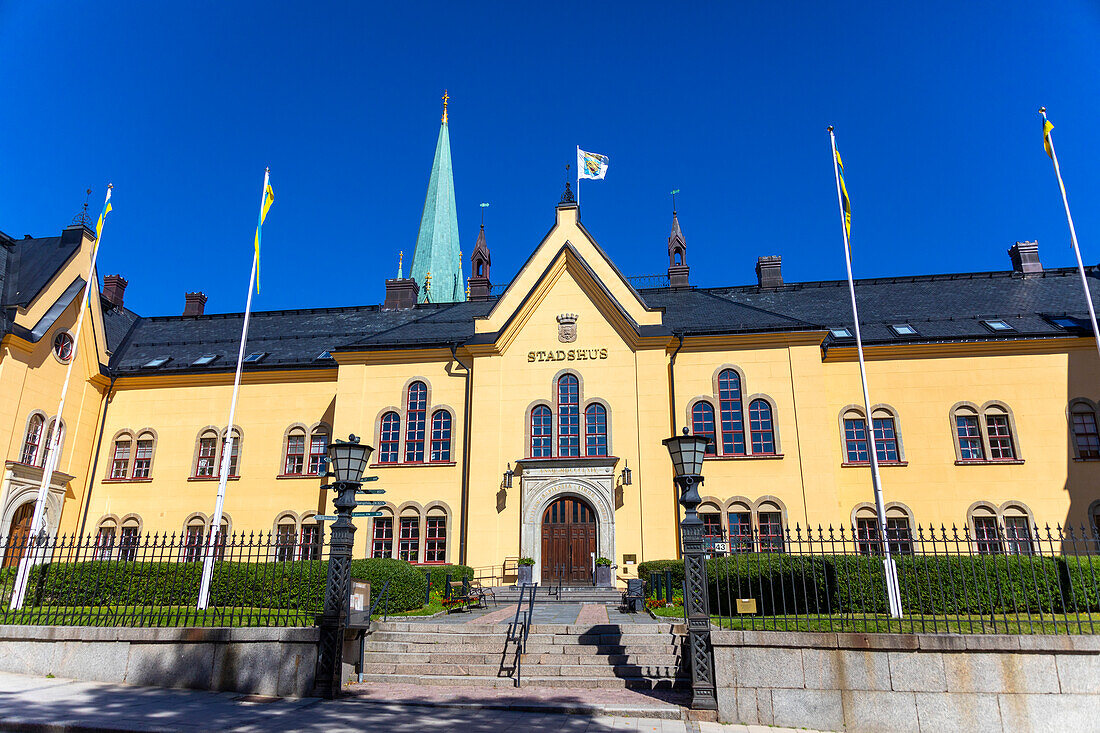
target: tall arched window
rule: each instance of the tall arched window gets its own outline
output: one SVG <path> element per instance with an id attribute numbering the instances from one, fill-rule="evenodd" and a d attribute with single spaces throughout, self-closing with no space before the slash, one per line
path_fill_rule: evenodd
<path id="1" fill-rule="evenodd" d="M 951 411 L 958 463 L 992 461 L 1021 462 L 1019 444 L 1011 411 L 1003 402 L 989 401 L 980 408 L 969 402 L 957 403 Z"/>
<path id="2" fill-rule="evenodd" d="M 734 369 L 725 369 L 718 375 L 719 401 L 722 435 L 722 453 L 728 455 L 745 455 L 745 441 L 742 405 L 741 382 L 739 374 Z"/>
<path id="3" fill-rule="evenodd" d="M 1072 402 L 1070 406 L 1070 423 L 1073 434 L 1075 457 L 1080 460 L 1095 460 L 1100 459 L 1100 432 L 1098 428 L 1095 409 L 1091 402 L 1081 399 Z"/>
<path id="4" fill-rule="evenodd" d="M 229 477 L 239 477 L 239 460 L 242 447 L 242 436 L 240 430 L 234 428 L 232 433 L 233 437 L 232 447 L 230 453 L 228 472 Z M 224 450 L 225 443 L 223 441 L 222 450 Z"/>
<path id="5" fill-rule="evenodd" d="M 25 464 L 30 465 L 35 465 L 37 460 L 42 440 L 42 435 L 45 419 L 42 414 L 36 413 L 29 418 L 20 461 Z"/>
<path id="6" fill-rule="evenodd" d="M 305 445 L 306 437 L 304 429 L 297 427 L 290 430 L 286 439 L 286 449 L 283 475 L 299 475 L 303 473 L 305 457 Z"/>
<path id="7" fill-rule="evenodd" d="M 978 416 L 976 411 L 968 407 L 961 407 L 956 409 L 953 418 L 958 447 L 959 460 L 963 461 L 974 460 L 981 460 L 985 459 Z"/>
<path id="8" fill-rule="evenodd" d="M 558 383 L 559 435 L 559 457 L 580 457 L 579 383 L 577 377 L 571 374 L 561 376 Z"/>
<path id="9" fill-rule="evenodd" d="M 752 454 L 775 454 L 775 445 L 771 406 L 763 399 L 755 399 L 750 404 L 749 410 Z"/>
<path id="10" fill-rule="evenodd" d="M 426 417 L 427 399 L 427 387 L 423 382 L 417 381 L 409 385 L 407 403 L 405 457 L 405 462 L 423 462 L 425 450 Z"/>
<path id="11" fill-rule="evenodd" d="M 989 456 L 991 460 L 1014 460 L 1016 456 L 1011 426 L 1007 410 L 997 405 L 988 406 L 984 414 L 989 444 Z"/>
<path id="12" fill-rule="evenodd" d="M 65 427 L 63 422 L 59 422 L 58 418 L 55 417 L 48 422 L 44 440 L 41 447 L 36 465 L 44 467 L 51 447 L 51 441 L 55 439 L 53 435 L 55 428 L 57 429 L 56 446 L 57 457 L 54 457 L 54 466 L 57 466 L 65 435 Z"/>
<path id="13" fill-rule="evenodd" d="M 400 428 L 400 418 L 397 413 L 392 411 L 384 414 L 381 421 L 379 448 L 379 463 L 397 463 L 399 454 Z"/>
<path id="14" fill-rule="evenodd" d="M 605 407 L 597 402 L 586 407 L 585 415 L 586 456 L 604 456 L 608 455 L 607 415 Z"/>
<path id="15" fill-rule="evenodd" d="M 151 464 L 153 456 L 154 440 L 154 435 L 149 432 L 144 432 L 139 435 L 136 442 L 136 446 L 132 471 L 132 478 L 149 478 L 151 471 Z"/>
<path id="16" fill-rule="evenodd" d="M 130 434 L 124 434 L 115 439 L 114 443 L 110 474 L 110 479 L 124 479 L 128 477 L 132 443 Z"/>
<path id="17" fill-rule="evenodd" d="M 538 405 L 532 409 L 531 414 L 530 437 L 531 435 L 530 456 L 536 458 L 548 458 L 552 456 L 552 411 L 547 405 Z"/>
<path id="18" fill-rule="evenodd" d="M 432 416 L 432 426 L 430 460 L 434 462 L 449 462 L 451 458 L 451 428 L 452 424 L 450 412 L 441 409 L 434 412 Z"/>
<path id="19" fill-rule="evenodd" d="M 312 475 L 319 475 L 323 473 L 327 462 L 327 451 L 329 440 L 328 430 L 325 426 L 321 425 L 314 428 L 311 433 L 310 440 L 309 465 L 309 473 Z"/>
<path id="20" fill-rule="evenodd" d="M 705 450 L 705 455 L 716 455 L 716 447 L 714 442 L 715 434 L 715 421 L 714 408 L 709 402 L 700 400 L 692 407 L 692 431 L 695 435 L 708 437 L 711 439 Z"/>
<path id="21" fill-rule="evenodd" d="M 213 430 L 205 430 L 199 436 L 194 474 L 195 477 L 212 477 L 216 475 L 216 461 L 218 446 L 218 433 Z"/>
<path id="22" fill-rule="evenodd" d="M 904 461 L 899 440 L 896 420 L 891 408 L 878 406 L 873 409 L 874 438 L 878 462 L 886 463 L 898 463 Z M 842 417 L 846 463 L 869 463 L 870 437 L 867 433 L 866 421 L 862 409 L 850 407 L 843 412 Z"/>

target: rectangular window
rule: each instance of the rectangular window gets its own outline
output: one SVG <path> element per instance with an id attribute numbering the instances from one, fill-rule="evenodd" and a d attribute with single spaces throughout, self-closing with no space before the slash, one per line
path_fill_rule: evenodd
<path id="1" fill-rule="evenodd" d="M 392 517 L 378 517 L 373 519 L 373 535 L 371 557 L 378 558 L 392 557 L 393 525 L 393 521 Z"/>
<path id="2" fill-rule="evenodd" d="M 99 530 L 97 535 L 95 548 L 94 559 L 99 560 L 105 560 L 110 559 L 113 550 L 115 538 L 115 531 L 114 527 L 104 527 Z"/>
<path id="3" fill-rule="evenodd" d="M 881 555 L 881 543 L 878 534 L 878 524 L 876 519 L 870 518 L 858 518 L 856 521 L 857 543 L 859 553 L 863 555 Z"/>
<path id="4" fill-rule="evenodd" d="M 278 524 L 276 535 L 275 560 L 278 562 L 283 562 L 290 561 L 294 559 L 296 533 L 296 526 L 292 523 Z"/>
<path id="5" fill-rule="evenodd" d="M 301 530 L 300 553 L 300 559 L 305 560 L 318 560 L 320 557 L 320 526 L 316 524 L 303 524 Z"/>
<path id="6" fill-rule="evenodd" d="M 202 559 L 202 551 L 204 540 L 205 529 L 203 525 L 192 525 L 187 527 L 185 544 L 184 559 L 187 562 L 196 562 Z"/>
<path id="7" fill-rule="evenodd" d="M 699 516 L 703 521 L 703 533 L 705 545 L 708 552 L 713 552 L 714 544 L 722 541 L 723 536 L 720 513 L 700 513 Z"/>
<path id="8" fill-rule="evenodd" d="M 1005 543 L 1007 552 L 1014 554 L 1023 554 L 1028 555 L 1032 554 L 1032 546 L 1030 528 L 1028 518 L 1024 516 L 1009 516 L 1004 518 L 1005 532 Z"/>
<path id="9" fill-rule="evenodd" d="M 730 536 L 730 552 L 753 552 L 753 542 L 750 512 L 729 512 L 728 517 Z"/>
<path id="10" fill-rule="evenodd" d="M 230 477 L 235 477 L 239 476 L 238 467 L 238 463 L 240 447 L 240 436 L 235 434 L 230 455 L 228 472 Z"/>
<path id="11" fill-rule="evenodd" d="M 956 428 L 959 445 L 960 460 L 980 460 L 984 458 L 979 427 L 977 417 L 972 415 L 956 415 Z"/>
<path id="12" fill-rule="evenodd" d="M 313 475 L 318 475 L 323 474 L 327 461 L 328 435 L 322 432 L 316 432 L 311 436 L 310 447 L 309 474 Z"/>
<path id="13" fill-rule="evenodd" d="M 847 463 L 869 462 L 868 443 L 865 421 L 861 418 L 845 418 L 844 423 Z"/>
<path id="14" fill-rule="evenodd" d="M 890 551 L 893 555 L 913 555 L 913 545 L 912 534 L 907 517 L 888 517 L 886 523 L 886 533 Z"/>
<path id="15" fill-rule="evenodd" d="M 784 542 L 781 512 L 760 512 L 758 516 L 760 541 L 760 552 L 784 552 Z"/>
<path id="16" fill-rule="evenodd" d="M 419 517 L 402 517 L 400 521 L 399 558 L 411 563 L 415 563 L 419 562 Z"/>
<path id="17" fill-rule="evenodd" d="M 1091 411 L 1086 413 L 1072 413 L 1073 430 L 1079 458 L 1086 459 L 1095 459 L 1100 458 L 1100 434 L 1098 434 L 1097 424 L 1095 416 Z"/>
<path id="18" fill-rule="evenodd" d="M 284 474 L 289 475 L 298 475 L 302 474 L 304 464 L 305 442 L 305 434 L 293 434 L 288 436 L 287 441 L 287 451 Z"/>
<path id="19" fill-rule="evenodd" d="M 128 526 L 121 529 L 120 542 L 120 559 L 127 561 L 134 561 L 136 556 L 136 551 L 140 541 L 137 526 Z"/>
<path id="20" fill-rule="evenodd" d="M 432 563 L 443 563 L 446 559 L 446 517 L 438 516 L 429 516 L 426 520 L 425 562 Z"/>
<path id="21" fill-rule="evenodd" d="M 150 439 L 140 439 L 137 441 L 133 471 L 133 478 L 148 478 L 150 474 L 151 461 L 153 450 L 153 441 Z"/>
<path id="22" fill-rule="evenodd" d="M 990 449 L 990 456 L 992 460 L 1011 460 L 1015 458 L 1009 424 L 1007 415 L 997 414 L 986 415 L 986 420 Z"/>
<path id="23" fill-rule="evenodd" d="M 984 554 L 999 554 L 1001 551 L 1001 544 L 996 519 L 989 516 L 975 516 L 973 519 L 974 523 L 976 544 L 979 553 Z"/>
<path id="24" fill-rule="evenodd" d="M 213 437 L 202 437 L 199 442 L 199 454 L 195 473 L 196 477 L 211 477 L 215 475 L 215 464 L 217 440 Z"/>
<path id="25" fill-rule="evenodd" d="M 873 418 L 876 446 L 876 454 L 879 461 L 884 462 L 899 462 L 899 453 L 894 418 Z"/>
<path id="26" fill-rule="evenodd" d="M 111 474 L 111 479 L 123 479 L 127 477 L 131 446 L 130 440 L 117 440 L 115 443 Z"/>

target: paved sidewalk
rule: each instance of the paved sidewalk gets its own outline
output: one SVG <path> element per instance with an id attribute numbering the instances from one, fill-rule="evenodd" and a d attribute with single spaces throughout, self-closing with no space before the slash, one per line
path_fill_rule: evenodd
<path id="1" fill-rule="evenodd" d="M 419 733 L 423 731 L 461 731 L 465 733 L 609 733 L 623 731 L 663 733 L 796 733 L 790 729 L 722 725 L 717 723 L 662 719 L 488 709 L 421 706 L 373 702 L 355 698 L 327 701 L 311 698 L 249 702 L 239 694 L 136 687 L 116 684 L 74 681 L 0 673 L 0 730 L 25 731 L 265 731 L 382 731 L 397 733 Z M 578 696 L 590 693 L 586 690 L 577 690 Z"/>

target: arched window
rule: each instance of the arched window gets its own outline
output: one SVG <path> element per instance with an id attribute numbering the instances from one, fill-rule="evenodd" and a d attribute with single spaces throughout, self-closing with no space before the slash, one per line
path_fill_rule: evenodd
<path id="1" fill-rule="evenodd" d="M 93 559 L 98 560 L 107 560 L 111 558 L 116 540 L 117 524 L 113 518 L 101 521 L 97 531 Z"/>
<path id="2" fill-rule="evenodd" d="M 752 513 L 751 508 L 742 502 L 734 502 L 728 507 L 727 517 L 729 530 L 730 552 L 752 552 L 753 548 Z"/>
<path id="3" fill-rule="evenodd" d="M 44 440 L 41 447 L 36 465 L 44 466 L 50 452 L 51 442 L 54 438 L 53 434 L 55 427 L 57 428 L 56 447 L 57 456 L 53 458 L 53 465 L 57 467 L 65 435 L 65 425 L 55 417 L 48 422 Z"/>
<path id="4" fill-rule="evenodd" d="M 42 440 L 42 435 L 45 419 L 43 415 L 39 413 L 34 413 L 29 419 L 20 460 L 20 462 L 29 465 L 35 465 L 37 461 Z"/>
<path id="5" fill-rule="evenodd" d="M 903 505 L 895 503 L 886 506 L 886 538 L 892 555 L 913 554 L 912 528 L 909 510 Z M 877 515 L 874 507 L 870 504 L 863 504 L 854 511 L 854 535 L 859 553 L 866 555 L 881 555 L 881 540 L 879 536 Z"/>
<path id="6" fill-rule="evenodd" d="M 597 402 L 586 407 L 585 415 L 586 456 L 608 456 L 607 415 L 605 407 Z"/>
<path id="7" fill-rule="evenodd" d="M 785 547 L 783 522 L 781 508 L 771 501 L 765 501 L 757 508 L 757 519 L 761 552 L 783 552 Z"/>
<path id="8" fill-rule="evenodd" d="M 314 428 L 311 433 L 310 440 L 309 463 L 309 474 L 314 475 L 320 475 L 325 472 L 325 468 L 327 463 L 327 452 L 329 441 L 329 435 L 327 427 L 321 425 Z"/>
<path id="9" fill-rule="evenodd" d="M 233 439 L 232 446 L 230 453 L 228 473 L 228 477 L 239 477 L 239 460 L 242 447 L 242 436 L 239 429 L 234 428 L 232 432 Z M 224 450 L 225 443 L 223 441 L 222 450 Z M 225 435 L 223 430 L 223 436 Z"/>
<path id="10" fill-rule="evenodd" d="M 452 422 L 450 412 L 441 409 L 434 412 L 432 416 L 432 426 L 430 460 L 434 462 L 449 462 L 451 458 L 451 430 Z"/>
<path id="11" fill-rule="evenodd" d="M 153 456 L 154 442 L 154 435 L 149 432 L 144 432 L 139 435 L 136 442 L 136 446 L 132 471 L 132 478 L 149 478 L 151 471 L 151 464 Z"/>
<path id="12" fill-rule="evenodd" d="M 534 458 L 548 458 L 552 456 L 552 411 L 547 405 L 538 405 L 532 409 L 530 420 L 530 434 L 531 438 L 530 455 Z"/>
<path id="13" fill-rule="evenodd" d="M 1073 434 L 1074 446 L 1076 458 L 1083 460 L 1095 460 L 1100 459 L 1100 433 L 1098 429 L 1095 409 L 1092 404 L 1083 400 L 1075 400 L 1070 407 L 1070 423 Z"/>
<path id="14" fill-rule="evenodd" d="M 394 519 L 388 510 L 383 510 L 383 516 L 373 518 L 372 526 L 372 535 L 371 558 L 388 558 L 393 556 L 393 539 Z"/>
<path id="15" fill-rule="evenodd" d="M 297 427 L 290 429 L 287 435 L 283 475 L 302 475 L 304 467 L 306 434 L 303 428 Z"/>
<path id="16" fill-rule="evenodd" d="M 713 552 L 715 543 L 723 541 L 722 517 L 719 508 L 713 504 L 709 503 L 703 503 L 698 508 L 698 516 L 703 522 L 703 537 L 706 547 L 708 553 Z"/>
<path id="17" fill-rule="evenodd" d="M 1016 454 L 1009 415 L 1006 409 L 999 405 L 994 404 L 986 407 L 984 417 L 988 437 L 989 455 L 990 460 L 1012 460 L 1016 459 Z"/>
<path id="18" fill-rule="evenodd" d="M 124 518 L 121 529 L 119 547 L 119 556 L 121 560 L 131 561 L 135 560 L 138 547 L 140 543 L 140 535 L 141 523 L 140 518 L 134 515 Z"/>
<path id="19" fill-rule="evenodd" d="M 763 399 L 755 399 L 750 404 L 749 410 L 752 454 L 775 454 L 775 445 L 771 406 Z"/>
<path id="20" fill-rule="evenodd" d="M 124 434 L 115 439 L 114 443 L 110 475 L 110 479 L 124 479 L 128 477 L 132 443 L 131 438 L 129 434 Z"/>
<path id="21" fill-rule="evenodd" d="M 579 383 L 577 377 L 571 374 L 565 374 L 559 378 L 558 389 L 559 457 L 580 457 Z"/>
<path id="22" fill-rule="evenodd" d="M 196 477 L 212 477 L 216 475 L 217 469 L 216 465 L 218 446 L 218 433 L 213 430 L 205 430 L 199 435 L 194 475 Z"/>
<path id="23" fill-rule="evenodd" d="M 877 458 L 880 463 L 898 463 L 903 461 L 894 413 L 886 407 L 874 407 L 873 412 L 874 436 Z M 869 463 L 869 437 L 862 409 L 852 407 L 845 410 L 842 419 L 844 434 L 846 463 Z"/>
<path id="24" fill-rule="evenodd" d="M 280 562 L 295 560 L 295 549 L 297 533 L 297 525 L 294 515 L 286 515 L 279 519 L 276 526 L 275 541 L 275 561 Z"/>
<path id="25" fill-rule="evenodd" d="M 194 515 L 185 523 L 185 535 L 184 558 L 185 562 L 196 562 L 202 559 L 204 541 L 206 529 L 206 521 L 202 515 Z"/>
<path id="26" fill-rule="evenodd" d="M 1010 504 L 1003 508 L 1002 515 L 1004 531 L 1005 551 L 1011 554 L 1023 554 L 1030 555 L 1033 551 L 1033 527 L 1026 507 L 1016 504 Z"/>
<path id="27" fill-rule="evenodd" d="M 973 461 L 984 460 L 985 456 L 980 426 L 977 412 L 972 406 L 958 406 L 953 413 L 953 421 L 957 443 L 958 461 Z"/>
<path id="28" fill-rule="evenodd" d="M 694 435 L 710 437 L 711 441 L 706 445 L 705 455 L 716 455 L 716 447 L 714 442 L 715 434 L 715 423 L 714 408 L 709 402 L 701 400 L 692 407 L 692 431 Z"/>
<path id="29" fill-rule="evenodd" d="M 420 515 L 413 510 L 409 510 L 410 513 L 400 516 L 398 558 L 411 563 L 419 563 L 420 533 Z"/>
<path id="30" fill-rule="evenodd" d="M 725 369 L 718 374 L 718 386 L 722 436 L 722 454 L 727 455 L 746 455 L 740 374 L 732 369 Z"/>
<path id="31" fill-rule="evenodd" d="M 400 428 L 400 418 L 396 412 L 391 411 L 384 414 L 381 421 L 379 448 L 379 463 L 397 463 L 399 454 Z"/>
<path id="32" fill-rule="evenodd" d="M 979 503 L 971 508 L 970 517 L 976 548 L 980 554 L 1000 554 L 1002 550 L 1001 541 L 996 510 L 993 506 L 983 503 Z"/>
<path id="33" fill-rule="evenodd" d="M 311 515 L 302 517 L 300 533 L 300 559 L 305 560 L 316 560 L 320 559 L 321 547 L 321 526 L 316 520 L 314 515 Z"/>
<path id="34" fill-rule="evenodd" d="M 447 517 L 441 508 L 434 508 L 429 511 L 425 521 L 425 554 L 424 563 L 446 563 Z"/>
<path id="35" fill-rule="evenodd" d="M 423 382 L 417 381 L 409 385 L 407 402 L 406 427 L 405 462 L 424 462 L 425 444 L 427 396 L 427 387 Z"/>

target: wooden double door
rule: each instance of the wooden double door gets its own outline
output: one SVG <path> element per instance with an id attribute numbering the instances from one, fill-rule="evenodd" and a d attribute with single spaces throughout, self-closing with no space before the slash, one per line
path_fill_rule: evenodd
<path id="1" fill-rule="evenodd" d="M 34 503 L 28 502 L 19 507 L 16 511 L 10 525 L 5 542 L 2 567 L 6 568 L 17 565 L 25 552 L 30 533 L 31 521 L 33 517 Z"/>
<path id="2" fill-rule="evenodd" d="M 545 511 L 542 520 L 541 582 L 545 585 L 561 583 L 573 585 L 593 583 L 593 556 L 596 550 L 597 528 L 595 513 L 588 503 L 576 497 L 563 497 L 550 504 Z"/>

